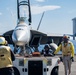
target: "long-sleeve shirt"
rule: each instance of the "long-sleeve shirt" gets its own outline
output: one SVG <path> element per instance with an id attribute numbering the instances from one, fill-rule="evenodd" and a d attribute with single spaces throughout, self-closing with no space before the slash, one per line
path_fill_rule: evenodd
<path id="1" fill-rule="evenodd" d="M 54 53 L 55 54 L 57 54 L 61 49 L 62 51 L 62 55 L 68 55 L 68 53 L 71 53 L 71 56 L 74 57 L 74 46 L 72 42 L 68 42 L 66 46 L 65 47 L 63 42 L 62 42 Z"/>

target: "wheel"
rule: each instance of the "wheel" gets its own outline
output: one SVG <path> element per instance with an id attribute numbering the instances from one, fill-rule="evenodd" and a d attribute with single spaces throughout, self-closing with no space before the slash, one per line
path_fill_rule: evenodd
<path id="1" fill-rule="evenodd" d="M 51 75 L 58 75 L 58 68 L 54 68 L 51 73 Z"/>
<path id="2" fill-rule="evenodd" d="M 14 71 L 14 75 L 20 75 L 20 74 L 19 70 L 15 67 L 13 67 Z"/>

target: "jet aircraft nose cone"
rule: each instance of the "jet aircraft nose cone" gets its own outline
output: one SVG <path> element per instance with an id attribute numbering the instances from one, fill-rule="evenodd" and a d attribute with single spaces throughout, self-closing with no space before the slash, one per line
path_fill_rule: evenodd
<path id="1" fill-rule="evenodd" d="M 15 31 L 13 34 L 14 40 L 17 41 L 21 41 L 25 39 L 23 38 L 27 38 L 23 36 L 27 36 L 26 32 L 20 31 Z"/>
<path id="2" fill-rule="evenodd" d="M 14 33 L 14 38 L 16 41 L 20 41 L 20 40 L 22 36 L 23 35 L 19 35 L 19 33 Z M 20 34 L 21 34 L 22 33 L 20 33 Z"/>
<path id="3" fill-rule="evenodd" d="M 23 45 L 28 43 L 30 39 L 30 31 L 27 26 L 23 26 L 21 25 L 17 27 L 14 31 L 12 35 L 13 42 L 18 45 Z"/>

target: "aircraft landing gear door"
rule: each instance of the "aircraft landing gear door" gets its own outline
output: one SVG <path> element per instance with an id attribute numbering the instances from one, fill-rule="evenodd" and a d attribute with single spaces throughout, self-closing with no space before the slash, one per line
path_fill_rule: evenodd
<path id="1" fill-rule="evenodd" d="M 28 75 L 43 75 L 43 66 L 42 61 L 28 61 Z"/>

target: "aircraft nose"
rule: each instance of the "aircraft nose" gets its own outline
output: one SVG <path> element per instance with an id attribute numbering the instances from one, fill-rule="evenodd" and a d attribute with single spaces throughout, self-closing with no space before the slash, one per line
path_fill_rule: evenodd
<path id="1" fill-rule="evenodd" d="M 27 43 L 29 42 L 30 38 L 30 32 L 27 28 L 26 30 L 15 30 L 12 35 L 13 42 L 18 45 L 28 44 Z"/>
<path id="2" fill-rule="evenodd" d="M 26 32 L 20 31 L 14 31 L 13 35 L 13 39 L 16 41 L 20 41 L 25 40 L 23 39 L 27 37 L 23 37 L 27 35 Z"/>
<path id="3" fill-rule="evenodd" d="M 14 32 L 14 36 L 13 34 L 14 40 L 19 41 L 22 39 L 23 33 L 19 32 L 15 31 L 17 32 Z"/>

